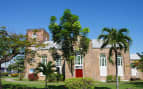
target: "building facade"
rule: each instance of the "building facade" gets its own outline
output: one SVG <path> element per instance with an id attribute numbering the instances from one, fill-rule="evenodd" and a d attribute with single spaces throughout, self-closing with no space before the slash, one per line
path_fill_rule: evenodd
<path id="1" fill-rule="evenodd" d="M 25 61 L 26 70 L 25 68 L 26 77 L 27 77 L 29 73 L 33 73 L 34 72 L 34 68 L 36 68 L 38 63 L 40 62 L 44 62 L 53 61 L 56 65 L 56 67 L 59 72 L 64 74 L 66 79 L 76 77 L 88 77 L 98 81 L 105 81 L 107 76 L 110 75 L 116 76 L 115 62 L 115 56 L 112 57 L 113 63 L 113 64 L 108 60 L 109 54 L 109 50 L 110 46 L 105 47 L 107 48 L 102 49 L 100 48 L 102 44 L 102 41 L 95 40 L 91 40 L 90 42 L 89 49 L 87 53 L 84 57 L 78 53 L 75 56 L 74 64 L 73 69 L 74 69 L 73 74 L 70 71 L 70 69 L 66 61 L 62 60 L 63 59 L 62 56 L 57 59 L 53 59 L 52 54 L 50 50 L 50 48 L 54 48 L 58 49 L 60 55 L 61 54 L 63 53 L 60 50 L 60 45 L 57 44 L 52 41 L 49 41 L 49 36 L 49 35 L 45 30 L 41 30 L 37 31 L 40 33 L 33 32 L 32 30 L 28 30 L 27 32 L 28 38 L 32 38 L 34 37 L 39 40 L 45 44 L 49 44 L 45 47 L 36 49 L 32 48 L 30 49 L 36 50 L 36 52 L 42 57 L 40 57 L 36 55 L 33 59 L 34 59 L 32 63 L 30 64 L 26 62 Z M 119 73 L 118 75 L 122 78 L 120 79 L 126 81 L 130 80 L 131 76 L 130 57 L 129 52 L 128 50 L 125 54 L 123 50 L 122 52 L 121 50 L 120 55 L 118 55 L 118 69 Z M 44 80 L 44 75 L 41 73 L 38 74 L 40 80 Z M 44 34 L 46 35 L 41 35 Z M 47 35 L 48 35 L 48 36 L 44 36 Z M 48 38 L 44 38 L 47 37 L 48 37 Z"/>
<path id="2" fill-rule="evenodd" d="M 131 67 L 131 78 L 135 79 L 139 79 L 143 80 L 143 72 L 140 71 L 142 70 L 140 70 L 135 67 Z M 131 54 L 130 56 L 131 64 L 134 63 L 138 62 L 141 58 L 136 54 Z"/>

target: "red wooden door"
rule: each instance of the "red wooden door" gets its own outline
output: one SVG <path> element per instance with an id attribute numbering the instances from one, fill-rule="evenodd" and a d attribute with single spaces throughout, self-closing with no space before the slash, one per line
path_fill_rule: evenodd
<path id="1" fill-rule="evenodd" d="M 83 70 L 81 69 L 75 69 L 76 78 L 84 77 L 83 76 Z"/>

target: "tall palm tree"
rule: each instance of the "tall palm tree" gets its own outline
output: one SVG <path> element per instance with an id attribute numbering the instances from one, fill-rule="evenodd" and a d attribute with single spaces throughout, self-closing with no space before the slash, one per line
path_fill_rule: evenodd
<path id="1" fill-rule="evenodd" d="M 47 89 L 48 88 L 47 85 L 47 79 L 55 72 L 54 67 L 55 69 L 55 65 L 51 62 L 53 61 L 49 61 L 48 63 L 39 63 L 38 67 L 35 69 L 35 72 L 38 73 L 40 72 L 44 74 L 42 75 L 45 75 L 45 88 Z"/>
<path id="2" fill-rule="evenodd" d="M 108 44 L 109 45 L 111 46 L 109 52 L 109 60 L 112 55 L 114 51 L 115 55 L 115 59 L 116 69 L 116 89 L 119 89 L 118 74 L 118 67 L 117 62 L 118 58 L 117 60 L 118 53 L 122 50 L 124 50 L 125 53 L 129 48 L 130 43 L 131 45 L 132 40 L 128 35 L 129 32 L 128 29 L 124 28 L 117 30 L 113 28 L 112 29 L 108 28 L 103 28 L 102 30 L 102 34 L 98 36 L 98 40 L 103 40 L 103 45 L 102 43 L 101 49 L 105 48 Z M 112 61 L 111 59 L 110 61 Z"/>

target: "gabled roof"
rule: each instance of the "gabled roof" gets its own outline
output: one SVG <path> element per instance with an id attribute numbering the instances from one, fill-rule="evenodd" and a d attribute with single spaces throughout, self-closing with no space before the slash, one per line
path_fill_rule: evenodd
<path id="1" fill-rule="evenodd" d="M 52 41 L 46 41 L 43 43 L 47 45 L 46 46 L 39 49 L 45 49 L 43 50 L 53 48 L 60 49 L 61 47 L 61 46 L 57 44 Z"/>
<path id="2" fill-rule="evenodd" d="M 103 40 L 101 40 L 93 39 L 92 42 L 92 48 L 101 48 L 102 44 L 103 44 Z M 108 45 L 104 48 L 110 48 L 112 46 Z"/>
<path id="3" fill-rule="evenodd" d="M 140 57 L 136 54 L 131 54 L 130 56 L 130 60 L 140 60 Z"/>

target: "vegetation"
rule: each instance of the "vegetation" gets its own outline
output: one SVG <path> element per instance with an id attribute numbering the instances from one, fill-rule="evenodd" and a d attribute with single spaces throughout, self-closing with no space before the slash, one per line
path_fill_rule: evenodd
<path id="1" fill-rule="evenodd" d="M 1 76 L 8 76 L 8 72 L 3 72 L 2 74 L 1 72 Z"/>
<path id="2" fill-rule="evenodd" d="M 67 61 L 70 70 L 72 75 L 73 75 L 73 63 L 74 57 L 78 51 L 82 55 L 83 55 L 87 52 L 89 43 L 89 39 L 87 37 L 88 31 L 89 33 L 89 28 L 83 28 L 83 30 L 79 21 L 79 17 L 76 15 L 72 14 L 70 10 L 68 9 L 67 8 L 64 12 L 63 16 L 60 19 L 60 23 L 58 24 L 56 23 L 56 19 L 57 20 L 55 16 L 51 16 L 51 21 L 49 27 L 50 30 L 52 34 L 52 37 L 53 41 L 59 44 L 61 44 L 61 50 L 63 53 L 64 60 Z"/>
<path id="3" fill-rule="evenodd" d="M 52 62 L 52 61 L 47 62 L 49 63 L 39 63 L 38 67 L 35 69 L 36 74 L 37 73 L 41 72 L 44 76 L 45 74 L 45 88 L 47 88 L 47 79 L 49 79 L 55 71 L 55 69 L 54 71 L 55 66 Z"/>
<path id="4" fill-rule="evenodd" d="M 20 82 L 17 78 L 15 81 L 6 81 L 7 77 L 4 77 L 2 80 L 3 88 L 6 89 L 37 89 L 41 88 L 44 89 L 44 81 L 30 81 L 26 79 L 24 79 L 21 81 Z M 134 81 L 130 82 L 130 81 L 128 82 L 122 82 L 118 83 L 120 84 L 119 88 L 122 89 L 142 89 L 143 87 L 143 81 Z M 110 83 L 100 82 L 96 82 L 95 80 L 94 86 L 95 84 L 95 88 L 93 89 L 114 89 L 116 88 L 115 83 Z M 65 83 L 63 82 L 55 82 L 53 83 L 47 83 L 49 89 L 68 89 L 65 87 Z"/>
<path id="5" fill-rule="evenodd" d="M 140 58 L 141 59 L 137 61 L 133 63 L 132 62 L 132 67 L 136 67 L 138 69 L 143 72 L 143 52 L 141 53 L 137 53 Z"/>
<path id="6" fill-rule="evenodd" d="M 94 89 L 95 85 L 93 80 L 89 78 L 72 78 L 74 79 L 69 79 L 65 80 L 65 86 L 69 89 Z"/>
<path id="7" fill-rule="evenodd" d="M 113 56 L 113 52 L 115 53 L 115 57 L 116 71 L 116 89 L 119 89 L 118 76 L 118 70 L 117 59 L 118 55 L 120 55 L 121 50 L 124 50 L 124 52 L 128 51 L 129 47 L 129 44 L 130 46 L 132 40 L 131 39 L 128 35 L 128 31 L 129 33 L 128 29 L 124 28 L 119 30 L 117 30 L 113 28 L 111 29 L 107 28 L 103 28 L 102 33 L 103 34 L 99 35 L 98 39 L 102 39 L 103 41 L 103 45 L 101 47 L 102 49 L 106 47 L 107 45 L 111 45 L 109 52 L 109 60 L 113 62 L 111 59 L 112 54 Z"/>
<path id="8" fill-rule="evenodd" d="M 111 82 L 116 82 L 116 76 L 108 75 L 106 78 L 106 82 L 110 83 Z M 118 76 L 118 80 L 120 83 L 120 76 Z"/>
<path id="9" fill-rule="evenodd" d="M 18 77 L 19 74 L 18 73 L 15 73 L 11 74 L 11 77 Z"/>
<path id="10" fill-rule="evenodd" d="M 13 64 L 11 64 L 8 66 L 8 70 L 13 70 L 18 72 L 19 76 L 19 80 L 22 80 L 24 76 L 23 73 L 25 68 L 24 63 L 24 59 L 15 59 Z"/>
<path id="11" fill-rule="evenodd" d="M 37 78 L 39 78 L 37 74 L 33 73 L 32 73 L 28 75 L 28 79 L 31 81 L 35 81 L 39 79 Z"/>

